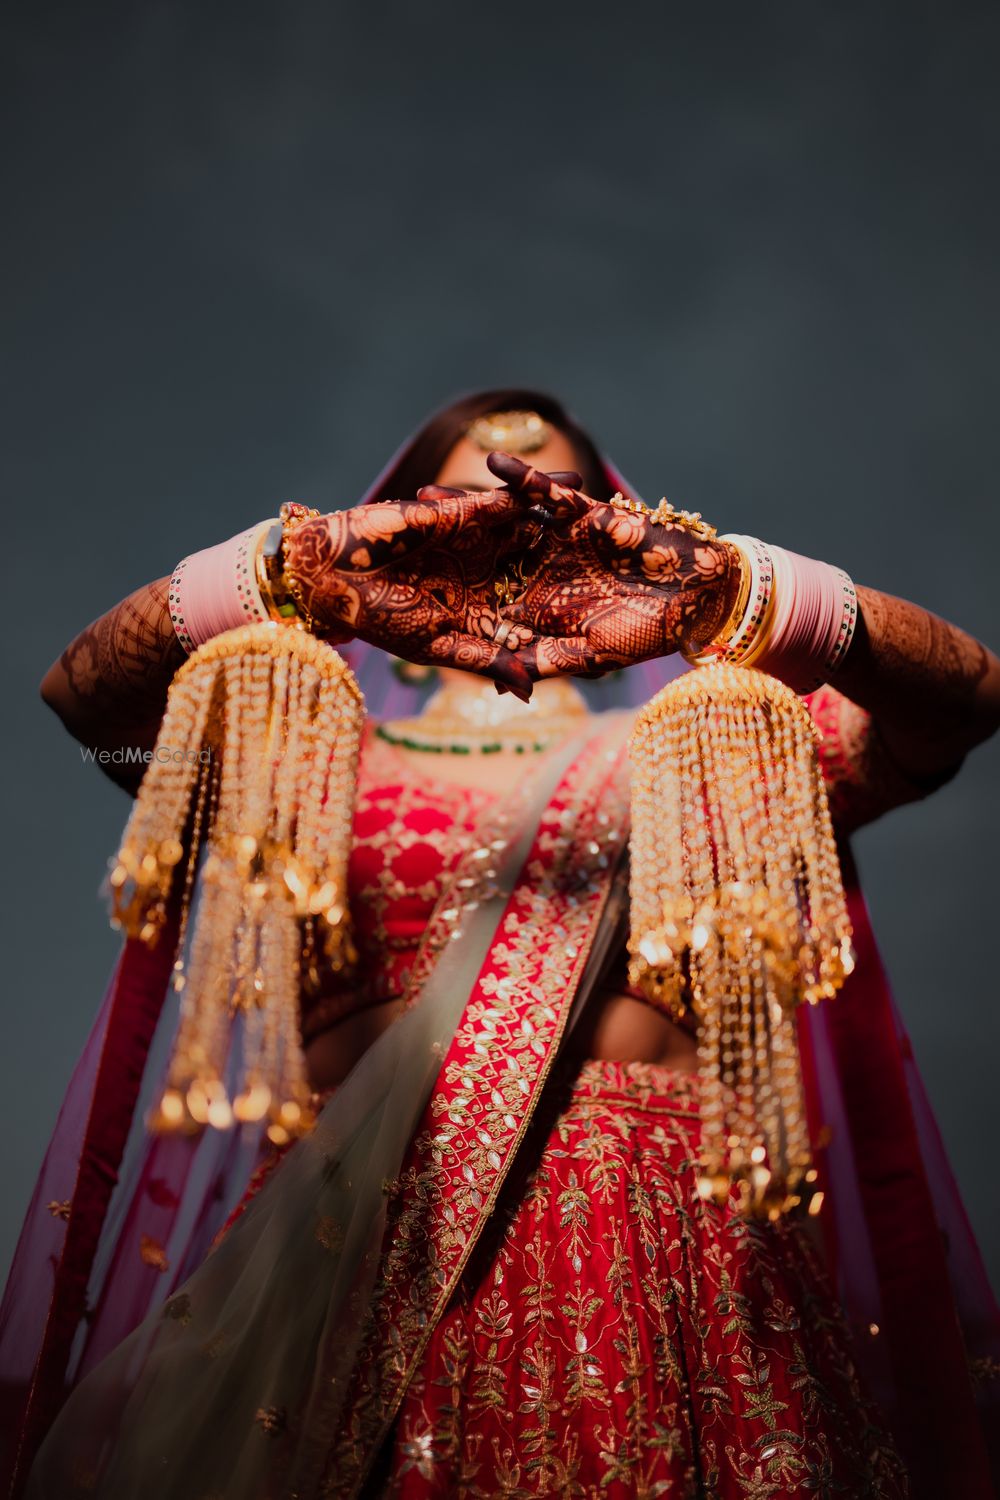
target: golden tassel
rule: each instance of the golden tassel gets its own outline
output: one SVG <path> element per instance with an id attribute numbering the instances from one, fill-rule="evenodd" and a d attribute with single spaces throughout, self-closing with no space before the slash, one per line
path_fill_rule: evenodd
<path id="1" fill-rule="evenodd" d="M 713 665 L 686 674 L 665 687 L 638 716 L 631 744 L 634 769 L 632 791 L 630 981 L 676 1018 L 690 1007 L 697 1019 L 702 1126 L 702 1155 L 698 1185 L 701 1197 L 724 1204 L 736 1184 L 741 1213 L 772 1219 L 800 1205 L 818 1212 L 817 1176 L 811 1157 L 797 1039 L 797 1005 L 833 996 L 854 966 L 850 926 L 826 793 L 816 751 L 817 731 L 803 701 L 783 683 L 752 669 Z"/>
<path id="2" fill-rule="evenodd" d="M 179 869 L 184 865 L 180 936 L 172 983 L 181 996 L 180 1020 L 163 1095 L 151 1114 L 150 1128 L 169 1132 L 268 1118 L 268 1136 L 278 1145 L 307 1130 L 314 1121 L 301 1044 L 298 995 L 321 955 L 335 971 L 356 962 L 348 915 L 346 883 L 358 755 L 364 707 L 356 679 L 336 651 L 307 632 L 281 625 L 255 624 L 224 632 L 197 649 L 174 677 L 157 743 L 110 875 L 113 924 L 152 945 L 166 923 L 167 903 Z M 188 934 L 192 894 L 202 842 L 205 848 L 197 908 Z M 235 1076 L 230 1098 L 227 1070 Z"/>

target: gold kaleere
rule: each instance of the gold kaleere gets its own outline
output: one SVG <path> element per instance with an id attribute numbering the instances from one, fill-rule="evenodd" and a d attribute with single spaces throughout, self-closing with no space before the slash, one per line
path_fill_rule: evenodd
<path id="1" fill-rule="evenodd" d="M 210 639 L 177 671 L 159 735 L 110 877 L 114 925 L 152 945 L 166 924 L 168 898 L 181 877 L 181 927 L 172 985 L 180 993 L 180 1021 L 163 1094 L 150 1117 L 152 1129 L 188 1130 L 267 1118 L 269 1137 L 279 1145 L 309 1129 L 314 1120 L 301 1045 L 298 996 L 321 960 L 337 971 L 357 961 L 348 920 L 346 878 L 364 704 L 354 675 L 336 651 L 304 630 L 268 623 L 240 627 Z M 201 855 L 198 900 L 191 905 Z"/>
<path id="2" fill-rule="evenodd" d="M 698 1184 L 701 1196 L 723 1204 L 737 1187 L 739 1207 L 747 1215 L 772 1219 L 795 1207 L 818 1208 L 797 1040 L 797 1006 L 833 996 L 854 966 L 850 925 L 826 793 L 816 750 L 817 731 L 803 701 L 783 683 L 752 669 L 713 665 L 686 674 L 665 687 L 639 715 L 630 747 L 634 764 L 632 791 L 630 981 L 677 1018 L 689 1007 L 697 1018 L 703 1153 Z"/>

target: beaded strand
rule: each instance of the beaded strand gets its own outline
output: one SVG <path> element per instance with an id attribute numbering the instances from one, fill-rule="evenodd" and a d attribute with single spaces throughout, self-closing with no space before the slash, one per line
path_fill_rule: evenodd
<path id="1" fill-rule="evenodd" d="M 313 1124 L 298 1021 L 303 926 L 336 966 L 349 965 L 356 957 L 349 929 L 345 882 L 364 701 L 354 677 L 333 648 L 305 632 L 262 623 L 216 635 L 193 653 L 174 678 L 157 745 L 171 753 L 152 756 L 110 876 L 114 923 L 151 945 L 163 930 L 175 873 L 185 858 L 182 838 L 193 803 L 192 834 L 182 880 L 180 938 L 172 977 L 181 1013 L 164 1091 L 151 1113 L 151 1128 L 192 1130 L 266 1119 L 270 1139 L 281 1145 Z M 206 849 L 194 907 L 196 872 L 202 841 Z"/>
<path id="2" fill-rule="evenodd" d="M 819 1211 L 797 1044 L 796 1006 L 834 995 L 853 966 L 851 931 L 812 721 L 795 691 L 758 671 L 719 664 L 685 675 L 662 690 L 638 717 L 631 746 L 634 769 L 632 788 L 630 982 L 676 1016 L 689 1008 L 697 1018 L 702 1125 L 699 1191 L 706 1198 L 723 1204 L 734 1193 L 741 1213 L 772 1219 L 800 1206 Z"/>

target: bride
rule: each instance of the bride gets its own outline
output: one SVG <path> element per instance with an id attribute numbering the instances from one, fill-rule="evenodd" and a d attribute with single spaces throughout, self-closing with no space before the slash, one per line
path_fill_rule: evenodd
<path id="1" fill-rule="evenodd" d="M 165 997 L 175 948 L 129 939 L 53 1138 L 7 1289 L 1 1349 L 16 1491 L 41 1496 L 573 1496 L 990 1495 L 990 1463 L 974 1381 L 1000 1354 L 1000 1322 L 870 937 L 845 838 L 856 826 L 939 787 L 1000 721 L 1000 661 L 953 624 L 753 537 L 721 539 L 698 516 L 644 508 L 559 403 L 534 391 L 502 390 L 467 397 L 429 419 L 357 507 L 324 515 L 287 507 L 271 598 L 251 587 L 234 538 L 134 593 L 76 637 L 46 677 L 42 695 L 75 737 L 98 750 L 154 752 L 172 678 L 203 639 L 281 607 L 352 662 L 367 698 L 347 873 L 355 962 L 322 966 L 298 999 L 313 1128 L 149 1134 L 142 1125 L 177 1018 Z M 626 945 L 630 735 L 636 711 L 684 662 L 747 657 L 799 690 L 813 720 L 848 893 L 858 966 L 833 1004 L 809 1008 L 799 1037 L 808 1129 L 823 1184 L 807 1214 L 750 1218 L 700 1186 L 706 1083 L 691 998 L 661 1004 L 637 978 Z M 143 765 L 108 763 L 109 773 L 134 794 Z"/>

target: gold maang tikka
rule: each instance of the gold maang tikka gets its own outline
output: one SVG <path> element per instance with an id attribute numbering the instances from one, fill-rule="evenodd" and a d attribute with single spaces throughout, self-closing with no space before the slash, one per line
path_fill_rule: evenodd
<path id="1" fill-rule="evenodd" d="M 520 455 L 536 452 L 548 443 L 552 435 L 552 426 L 536 412 L 525 410 L 510 410 L 489 413 L 472 420 L 465 429 L 465 436 L 484 452 L 502 451 Z"/>

